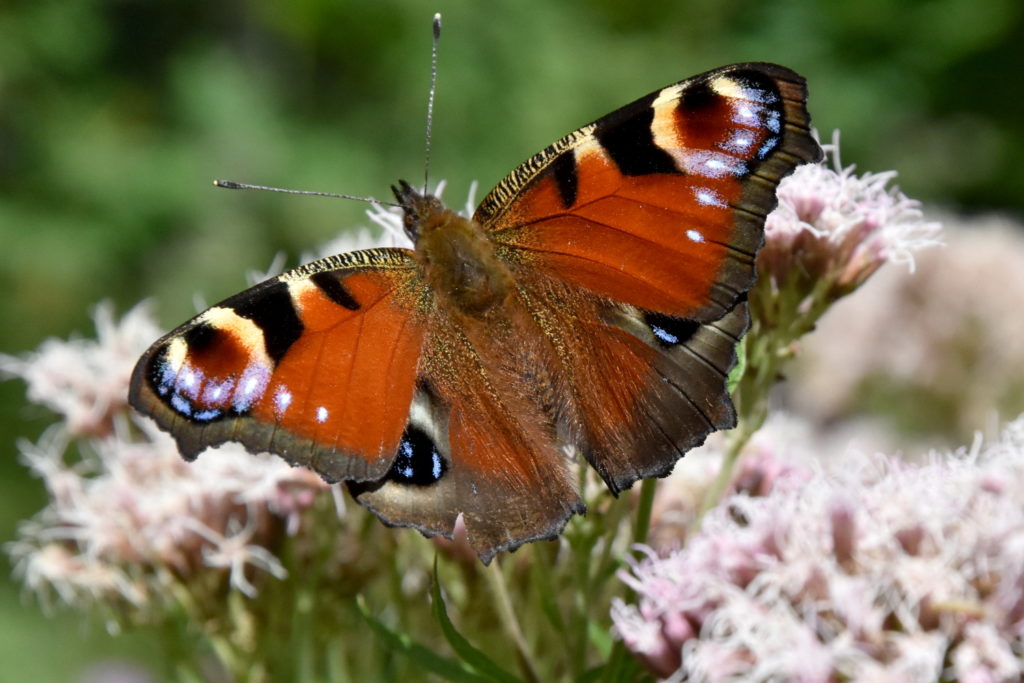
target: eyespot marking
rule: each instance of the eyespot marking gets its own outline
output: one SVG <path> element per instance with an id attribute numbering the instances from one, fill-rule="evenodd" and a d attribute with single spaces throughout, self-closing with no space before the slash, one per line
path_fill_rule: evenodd
<path id="1" fill-rule="evenodd" d="M 643 316 L 644 322 L 650 330 L 658 344 L 664 348 L 671 348 L 685 343 L 695 334 L 701 325 L 694 321 L 658 313 L 646 312 Z"/>
<path id="2" fill-rule="evenodd" d="M 406 427 L 398 447 L 388 478 L 400 483 L 418 486 L 432 485 L 443 477 L 447 469 L 447 464 L 437 449 L 433 441 L 425 432 L 411 424 Z"/>

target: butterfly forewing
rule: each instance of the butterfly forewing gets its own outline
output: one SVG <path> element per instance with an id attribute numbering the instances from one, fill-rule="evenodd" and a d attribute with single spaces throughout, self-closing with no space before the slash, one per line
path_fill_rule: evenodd
<path id="1" fill-rule="evenodd" d="M 563 138 L 522 165 L 485 197 L 475 218 L 495 233 L 495 240 L 518 252 L 521 262 L 609 298 L 646 309 L 696 320 L 714 320 L 725 314 L 753 282 L 755 254 L 763 239 L 763 220 L 775 205 L 775 186 L 796 164 L 820 159 L 821 151 L 809 134 L 804 79 L 785 68 L 766 64 L 741 64 L 715 70 L 657 91 Z"/>
<path id="2" fill-rule="evenodd" d="M 423 338 L 422 316 L 417 313 L 417 275 L 408 251 L 373 250 L 324 259 L 272 279 L 216 305 L 158 341 L 137 364 L 131 384 L 131 403 L 175 436 L 182 454 L 191 460 L 204 448 L 228 441 L 239 441 L 253 452 L 274 451 L 292 463 L 309 466 L 329 480 L 381 478 L 388 470 L 406 422 Z"/>

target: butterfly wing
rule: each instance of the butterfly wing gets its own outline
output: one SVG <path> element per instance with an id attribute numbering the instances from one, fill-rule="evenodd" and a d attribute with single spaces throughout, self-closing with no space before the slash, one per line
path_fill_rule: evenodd
<path id="1" fill-rule="evenodd" d="M 379 481 L 349 485 L 356 499 L 392 525 L 413 526 L 428 535 L 451 536 L 459 513 L 463 518 L 469 543 L 486 564 L 499 551 L 513 549 L 526 542 L 558 536 L 571 516 L 585 510 L 576 488 L 576 476 L 557 436 L 557 426 L 541 395 L 545 386 L 544 355 L 531 343 L 544 340 L 525 320 L 464 320 L 440 306 L 433 313 L 408 426 L 389 474 Z"/>
<path id="2" fill-rule="evenodd" d="M 720 318 L 754 281 L 754 257 L 763 240 L 763 221 L 776 204 L 775 187 L 797 164 L 821 159 L 821 149 L 810 136 L 804 79 L 786 68 L 768 64 L 739 64 L 711 71 L 653 93 L 561 139 L 520 166 L 485 197 L 473 218 L 490 229 L 499 242 L 520 250 L 519 257 L 534 267 L 565 278 L 591 291 L 639 307 L 681 317 L 706 320 Z"/>
<path id="3" fill-rule="evenodd" d="M 786 68 L 768 64 L 739 64 L 711 71 L 657 91 L 563 138 L 519 167 L 484 199 L 474 217 L 492 232 L 503 258 L 511 265 L 559 358 L 562 383 L 572 397 L 565 421 L 574 426 L 574 439 L 614 492 L 640 478 L 666 474 L 684 451 L 701 442 L 710 431 L 735 425 L 735 414 L 726 390 L 726 375 L 735 361 L 734 346 L 747 327 L 746 293 L 754 282 L 756 253 L 763 241 L 763 222 L 776 203 L 775 190 L 780 179 L 801 163 L 820 160 L 822 151 L 810 135 L 804 79 Z"/>
<path id="4" fill-rule="evenodd" d="M 570 516 L 583 510 L 568 462 L 554 439 L 552 419 L 519 389 L 531 384 L 498 355 L 516 345 L 511 328 L 482 322 L 472 326 L 451 316 L 424 286 L 410 251 L 382 249 L 335 256 L 300 267 L 223 301 L 157 341 L 137 363 L 131 383 L 130 402 L 173 435 L 183 456 L 193 460 L 204 448 L 235 440 L 254 452 L 274 452 L 293 464 L 308 466 L 329 481 L 347 481 L 355 497 L 388 524 L 414 527 L 426 534 L 452 536 L 457 516 L 463 515 L 471 544 L 486 562 L 498 551 L 559 534 Z"/>
<path id="5" fill-rule="evenodd" d="M 564 397 L 558 417 L 567 441 L 575 446 L 615 493 L 630 487 L 637 479 L 667 475 L 684 452 L 702 443 L 709 432 L 735 426 L 735 414 L 727 390 L 727 374 L 736 361 L 735 347 L 748 326 L 747 303 L 740 299 L 720 319 L 702 323 L 643 310 L 630 305 L 600 297 L 559 280 L 537 277 L 524 284 L 523 293 L 549 342 L 560 392 Z"/>
<path id="6" fill-rule="evenodd" d="M 423 318 L 416 303 L 423 294 L 410 252 L 394 249 L 379 249 L 334 256 L 311 263 L 272 279 L 219 303 L 156 342 L 137 363 L 130 386 L 130 402 L 175 437 L 183 457 L 194 459 L 205 447 L 236 440 L 253 452 L 271 451 L 293 463 L 308 466 L 329 481 L 379 479 L 387 473 L 405 428 L 424 337 Z"/>

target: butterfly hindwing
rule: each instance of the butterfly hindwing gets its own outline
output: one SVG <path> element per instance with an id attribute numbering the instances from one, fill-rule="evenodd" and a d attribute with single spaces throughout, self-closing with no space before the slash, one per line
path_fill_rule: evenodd
<path id="1" fill-rule="evenodd" d="M 350 487 L 356 498 L 390 524 L 415 527 L 428 535 L 452 536 L 457 515 L 462 514 L 469 542 L 485 563 L 498 551 L 515 548 L 525 542 L 558 536 L 570 517 L 584 509 L 576 487 L 576 475 L 557 435 L 556 411 L 542 399 L 547 385 L 545 340 L 528 315 L 512 304 L 512 315 L 480 320 L 454 316 L 442 307 L 435 308 L 429 322 L 421 373 L 407 428 L 391 471 L 380 481 L 357 484 Z"/>
<path id="2" fill-rule="evenodd" d="M 269 451 L 319 472 L 327 481 L 379 479 L 390 466 L 407 418 L 423 339 L 422 317 L 416 314 L 417 279 L 409 251 L 381 249 L 329 257 L 278 276 L 214 306 L 155 343 L 137 364 L 131 384 L 131 403 L 173 434 L 183 455 L 191 459 L 208 446 L 237 440 L 254 452 Z"/>
<path id="3" fill-rule="evenodd" d="M 709 432 L 735 425 L 735 415 L 726 388 L 726 376 L 735 362 L 735 347 L 747 326 L 746 301 L 739 301 L 720 320 L 702 323 L 643 310 L 603 298 L 553 278 L 536 277 L 523 284 L 521 296 L 537 322 L 537 334 L 548 338 L 549 374 L 560 398 L 555 416 L 564 440 L 572 444 L 596 469 L 614 493 L 627 489 L 638 479 L 669 474 L 675 462 L 689 449 L 701 443 Z"/>

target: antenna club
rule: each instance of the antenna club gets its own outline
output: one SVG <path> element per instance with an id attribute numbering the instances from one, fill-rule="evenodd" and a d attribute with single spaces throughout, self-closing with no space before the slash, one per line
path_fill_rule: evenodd
<path id="1" fill-rule="evenodd" d="M 215 179 L 212 184 L 217 187 L 225 188 L 230 189 L 243 189 L 240 184 L 232 181 L 220 179 Z"/>
<path id="2" fill-rule="evenodd" d="M 435 40 L 440 37 L 441 29 L 441 13 L 438 12 L 434 14 L 433 21 L 433 33 Z"/>

